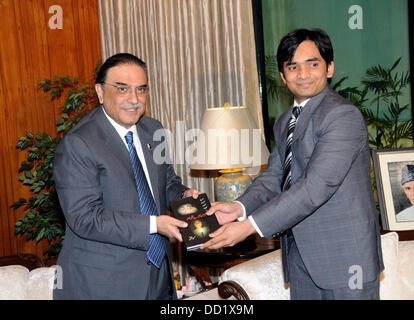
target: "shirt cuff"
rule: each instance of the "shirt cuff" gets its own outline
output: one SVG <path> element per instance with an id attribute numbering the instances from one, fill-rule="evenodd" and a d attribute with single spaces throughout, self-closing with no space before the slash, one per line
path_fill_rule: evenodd
<path id="1" fill-rule="evenodd" d="M 237 220 L 240 221 L 244 221 L 247 217 L 245 206 L 240 202 L 238 201 L 233 201 L 236 203 L 240 204 L 242 208 L 243 212 L 243 216 L 238 218 Z"/>
<path id="2" fill-rule="evenodd" d="M 248 218 L 252 224 L 258 234 L 262 237 L 264 237 L 263 233 L 261 231 L 258 227 L 254 220 L 253 216 L 249 216 Z M 243 212 L 243 216 L 238 218 L 237 220 L 239 221 L 243 221 L 246 220 L 247 216 L 245 207 L 242 203 L 238 201 L 234 201 L 234 202 L 239 203 L 242 207 Z"/>
<path id="3" fill-rule="evenodd" d="M 152 234 L 157 233 L 157 229 L 156 216 L 154 215 L 150 215 L 150 234 Z"/>
<path id="4" fill-rule="evenodd" d="M 254 220 L 253 216 L 251 214 L 248 218 L 257 232 L 260 236 L 260 237 L 264 237 L 263 233 L 261 231 L 258 227 Z"/>

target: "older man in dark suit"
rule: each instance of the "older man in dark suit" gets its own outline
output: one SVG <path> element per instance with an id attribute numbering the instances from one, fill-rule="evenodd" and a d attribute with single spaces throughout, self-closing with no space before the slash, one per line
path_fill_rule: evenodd
<path id="1" fill-rule="evenodd" d="M 128 54 L 118 54 L 111 57 L 102 65 L 96 80 L 96 91 L 102 105 L 83 118 L 63 139 L 57 149 L 54 164 L 54 177 L 59 198 L 66 220 L 66 232 L 63 247 L 58 260 L 63 272 L 63 288 L 54 290 L 54 299 L 167 299 L 176 297 L 171 267 L 171 256 L 168 238 L 182 239 L 178 229 L 186 224 L 165 214 L 170 201 L 185 196 L 197 197 L 200 192 L 182 185 L 171 164 L 153 159 L 153 152 L 162 141 L 153 141 L 154 132 L 163 129 L 159 122 L 144 115 L 148 88 L 148 77 L 145 63 L 135 56 Z"/>
<path id="2" fill-rule="evenodd" d="M 290 33 L 281 40 L 277 55 L 279 70 L 282 79 L 294 96 L 294 104 L 274 124 L 275 146 L 268 162 L 268 167 L 235 203 L 214 203 L 209 215 L 215 212 L 221 224 L 227 223 L 212 235 L 212 239 L 203 247 L 214 248 L 233 245 L 256 231 L 268 239 L 280 233 L 285 281 L 290 281 L 291 299 L 379 299 L 379 274 L 383 267 L 378 218 L 371 185 L 370 157 L 367 130 L 364 120 L 358 109 L 331 89 L 328 83 L 334 72 L 333 49 L 328 35 L 321 30 L 300 29 Z M 236 218 L 243 221 L 228 223 Z M 243 220 L 245 213 L 249 217 Z"/>

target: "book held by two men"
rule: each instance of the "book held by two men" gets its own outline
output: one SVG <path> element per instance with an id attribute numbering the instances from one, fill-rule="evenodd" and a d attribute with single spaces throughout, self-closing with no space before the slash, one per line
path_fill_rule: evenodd
<path id="1" fill-rule="evenodd" d="M 188 223 L 188 228 L 180 228 L 180 231 L 187 250 L 193 250 L 199 248 L 204 243 L 210 239 L 209 234 L 217 230 L 220 226 L 215 215 L 208 216 L 206 213 L 211 205 L 207 196 L 204 192 L 196 199 L 189 197 L 177 200 L 171 201 L 171 207 L 174 217 Z"/>

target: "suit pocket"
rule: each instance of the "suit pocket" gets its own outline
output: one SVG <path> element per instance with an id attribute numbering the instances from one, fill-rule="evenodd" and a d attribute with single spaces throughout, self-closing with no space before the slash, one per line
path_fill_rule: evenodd
<path id="1" fill-rule="evenodd" d="M 85 249 L 81 248 L 74 247 L 72 250 L 71 255 L 73 262 L 79 265 L 93 267 L 98 269 L 107 270 L 112 270 L 112 266 L 116 263 L 116 259 L 115 255 L 107 253 L 103 253 Z"/>

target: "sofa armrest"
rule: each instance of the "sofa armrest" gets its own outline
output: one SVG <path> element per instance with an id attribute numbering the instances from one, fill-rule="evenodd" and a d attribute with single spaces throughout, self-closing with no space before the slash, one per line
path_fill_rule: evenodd
<path id="1" fill-rule="evenodd" d="M 290 290 L 285 285 L 283 277 L 282 261 L 281 256 L 281 250 L 279 249 L 256 258 L 237 265 L 225 270 L 219 279 L 219 295 L 223 298 L 228 298 L 232 296 L 238 299 L 263 300 L 286 300 L 290 299 Z"/>
<path id="2" fill-rule="evenodd" d="M 401 282 L 401 294 L 397 299 L 404 300 L 414 300 L 414 274 L 413 270 L 414 260 L 414 241 L 412 240 L 410 241 L 400 241 L 398 244 L 398 266 L 399 278 Z"/>
<path id="3" fill-rule="evenodd" d="M 218 289 L 218 293 L 220 297 L 224 299 L 228 299 L 232 297 L 234 297 L 238 300 L 250 300 L 250 298 L 246 292 L 237 282 L 233 281 L 229 280 L 231 281 L 224 281 L 219 284 Z"/>
<path id="4" fill-rule="evenodd" d="M 62 274 L 58 275 L 54 273 L 62 271 L 57 271 L 57 266 L 52 266 L 50 267 L 45 267 L 37 268 L 29 272 L 29 279 L 27 285 L 27 299 L 32 300 L 53 300 L 53 290 L 55 283 L 55 277 L 62 277 Z M 60 281 L 57 279 L 58 283 Z"/>

